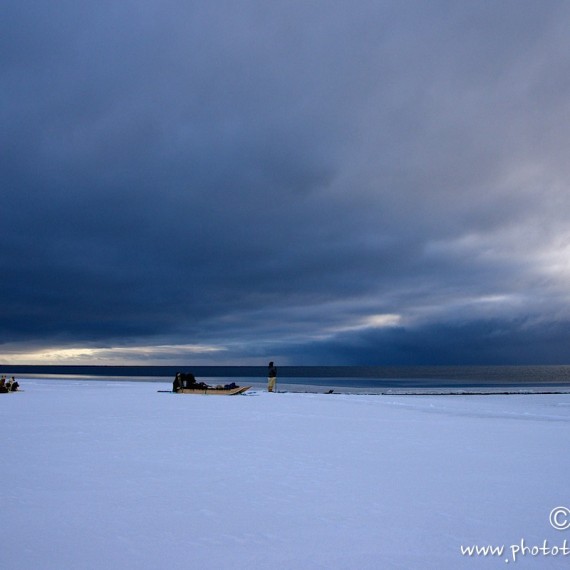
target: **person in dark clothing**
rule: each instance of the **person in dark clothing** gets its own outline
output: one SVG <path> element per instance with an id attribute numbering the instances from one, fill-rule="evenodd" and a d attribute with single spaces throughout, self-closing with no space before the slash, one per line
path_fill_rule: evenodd
<path id="1" fill-rule="evenodd" d="M 182 383 L 181 374 L 179 373 L 177 373 L 174 380 L 173 385 L 173 392 L 178 392 L 182 387 Z"/>
<path id="2" fill-rule="evenodd" d="M 275 390 L 276 381 L 277 373 L 277 369 L 273 362 L 270 362 L 268 368 L 268 392 L 274 392 Z"/>
<path id="3" fill-rule="evenodd" d="M 183 388 L 195 388 L 197 383 L 196 380 L 195 376 L 191 373 L 183 373 L 181 375 L 183 386 Z"/>
<path id="4" fill-rule="evenodd" d="M 180 372 L 176 374 L 175 379 L 173 383 L 173 392 L 177 392 L 183 389 L 206 389 L 210 387 L 204 382 L 197 382 L 195 376 L 191 373 L 180 373 Z"/>

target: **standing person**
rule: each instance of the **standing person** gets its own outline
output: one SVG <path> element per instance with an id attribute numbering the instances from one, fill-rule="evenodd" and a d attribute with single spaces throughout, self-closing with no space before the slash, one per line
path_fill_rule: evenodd
<path id="1" fill-rule="evenodd" d="M 277 373 L 277 369 L 274 365 L 273 361 L 272 360 L 269 364 L 268 369 L 268 392 L 272 392 L 276 389 L 275 388 Z"/>
<path id="2" fill-rule="evenodd" d="M 172 391 L 176 393 L 177 392 L 183 388 L 183 383 L 181 377 L 181 373 L 176 373 L 175 378 L 173 382 L 173 389 Z"/>

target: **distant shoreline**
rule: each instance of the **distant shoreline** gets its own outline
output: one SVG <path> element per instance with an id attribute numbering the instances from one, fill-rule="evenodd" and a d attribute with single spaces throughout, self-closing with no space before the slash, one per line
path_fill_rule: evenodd
<path id="1" fill-rule="evenodd" d="M 458 383 L 440 386 L 436 383 L 426 383 L 420 386 L 413 383 L 398 386 L 396 380 L 374 385 L 360 386 L 357 381 L 351 385 L 347 385 L 346 379 L 301 379 L 297 382 L 286 379 L 278 383 L 276 392 L 280 394 L 305 394 L 310 395 L 325 394 L 333 396 L 349 395 L 358 396 L 485 396 L 520 395 L 570 395 L 570 384 L 550 385 L 535 384 L 502 386 L 489 385 L 465 386 Z M 171 378 L 158 377 L 106 376 L 29 374 L 18 377 L 22 386 L 39 382 L 85 383 L 107 384 L 111 383 L 124 384 L 134 383 L 139 384 L 143 383 L 159 385 L 162 392 L 171 392 Z M 253 395 L 268 391 L 265 380 L 258 378 L 243 378 L 238 380 L 239 384 L 252 386 L 246 395 Z M 207 383 L 213 384 L 224 381 L 224 377 L 218 377 L 216 381 Z"/>

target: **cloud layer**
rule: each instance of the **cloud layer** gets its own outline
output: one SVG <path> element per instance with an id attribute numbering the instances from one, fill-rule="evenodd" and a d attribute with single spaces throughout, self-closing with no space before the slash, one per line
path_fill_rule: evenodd
<path id="1" fill-rule="evenodd" d="M 158 362 L 202 358 L 208 362 L 258 363 L 270 357 L 293 363 L 564 362 L 568 323 L 570 256 L 568 167 L 570 8 L 565 2 L 359 2 L 289 2 L 276 6 L 254 0 L 243 2 L 65 2 L 44 4 L 7 1 L 0 29 L 2 206 L 1 210 L 0 353 L 5 361 L 35 352 L 77 349 L 126 349 L 118 359 L 129 363 L 144 353 Z M 185 348 L 205 346 L 202 356 Z"/>

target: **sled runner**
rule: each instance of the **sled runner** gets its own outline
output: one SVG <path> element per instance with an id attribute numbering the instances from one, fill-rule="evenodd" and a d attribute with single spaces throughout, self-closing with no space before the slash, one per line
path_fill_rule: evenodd
<path id="1" fill-rule="evenodd" d="M 243 387 L 237 386 L 237 387 L 230 389 L 210 387 L 206 388 L 188 388 L 178 389 L 176 392 L 168 390 L 158 390 L 158 392 L 163 393 L 189 394 L 214 395 L 236 395 L 241 394 L 245 392 L 251 388 L 251 386 L 247 386 Z"/>
<path id="2" fill-rule="evenodd" d="M 182 394 L 191 394 L 214 395 L 236 395 L 241 394 L 245 392 L 251 388 L 251 386 L 246 386 L 242 387 L 238 386 L 230 389 L 210 387 L 206 388 L 184 388 L 180 389 L 175 393 Z"/>

